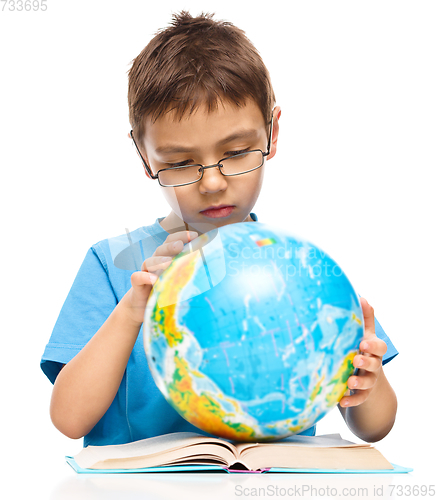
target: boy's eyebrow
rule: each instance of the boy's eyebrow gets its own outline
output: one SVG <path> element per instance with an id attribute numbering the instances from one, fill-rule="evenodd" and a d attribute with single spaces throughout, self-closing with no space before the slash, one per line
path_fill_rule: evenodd
<path id="1" fill-rule="evenodd" d="M 159 154 L 183 153 L 193 152 L 192 151 L 194 150 L 191 148 L 187 148 L 182 146 L 174 145 L 165 145 L 156 148 L 155 152 Z"/>
<path id="2" fill-rule="evenodd" d="M 246 130 L 243 130 L 235 132 L 231 134 L 219 142 L 218 145 L 221 146 L 225 144 L 234 140 L 243 139 L 251 139 L 256 138 L 257 134 L 258 136 L 258 131 L 255 129 L 250 129 Z"/>
<path id="3" fill-rule="evenodd" d="M 258 130 L 254 129 L 248 129 L 235 132 L 231 134 L 217 143 L 218 146 L 222 146 L 232 141 L 240 139 L 252 139 L 256 138 L 258 134 Z M 158 154 L 186 153 L 188 153 L 196 151 L 196 148 L 188 148 L 181 145 L 164 145 L 156 148 L 155 152 Z"/>

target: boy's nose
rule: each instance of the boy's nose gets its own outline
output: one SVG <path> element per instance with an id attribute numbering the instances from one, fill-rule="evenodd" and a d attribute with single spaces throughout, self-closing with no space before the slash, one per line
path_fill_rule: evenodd
<path id="1" fill-rule="evenodd" d="M 203 173 L 203 178 L 199 182 L 199 189 L 201 193 L 210 193 L 225 190 L 227 187 L 227 178 L 221 174 L 219 167 L 215 165 L 215 167 L 205 169 Z"/>

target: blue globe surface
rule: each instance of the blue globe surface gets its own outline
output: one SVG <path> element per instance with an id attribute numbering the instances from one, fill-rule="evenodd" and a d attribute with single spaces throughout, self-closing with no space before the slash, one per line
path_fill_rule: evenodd
<path id="1" fill-rule="evenodd" d="M 353 372 L 352 361 L 363 335 L 364 322 L 358 296 L 340 267 L 320 249 L 311 243 L 266 224 L 246 222 L 225 226 L 202 235 L 186 246 L 156 282 L 149 299 L 144 322 L 144 345 L 150 369 L 157 385 L 170 404 L 187 420 L 201 429 L 224 438 L 243 441 L 255 441 L 282 438 L 309 428 L 338 403 L 347 388 L 347 379 Z"/>

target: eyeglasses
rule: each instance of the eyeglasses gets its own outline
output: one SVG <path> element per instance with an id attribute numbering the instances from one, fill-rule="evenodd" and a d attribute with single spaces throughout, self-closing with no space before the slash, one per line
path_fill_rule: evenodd
<path id="1" fill-rule="evenodd" d="M 207 166 L 196 164 L 169 167 L 158 171 L 156 175 L 153 175 L 152 171 L 143 158 L 133 136 L 133 129 L 129 134 L 132 139 L 136 149 L 148 173 L 153 180 L 158 179 L 159 184 L 163 187 L 175 187 L 187 185 L 195 183 L 202 179 L 206 169 L 218 167 L 222 175 L 227 176 L 234 176 L 244 174 L 256 170 L 264 165 L 265 159 L 270 153 L 273 123 L 273 115 L 270 124 L 270 128 L 267 152 L 258 149 L 241 152 L 221 159 L 215 164 Z"/>

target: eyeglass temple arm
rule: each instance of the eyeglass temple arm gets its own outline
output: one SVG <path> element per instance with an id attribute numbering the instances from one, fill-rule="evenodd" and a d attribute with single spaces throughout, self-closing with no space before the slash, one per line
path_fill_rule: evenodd
<path id="1" fill-rule="evenodd" d="M 131 130 L 129 134 L 135 146 L 137 152 L 143 163 L 143 164 L 151 178 L 155 180 L 156 179 L 158 179 L 158 175 L 153 175 L 153 174 L 150 168 L 143 158 L 139 149 L 133 136 L 133 130 Z"/>
<path id="2" fill-rule="evenodd" d="M 268 143 L 267 152 L 262 154 L 264 155 L 262 156 L 267 156 L 270 154 L 271 142 L 272 138 L 273 124 L 273 114 L 270 123 L 270 130 Z"/>

